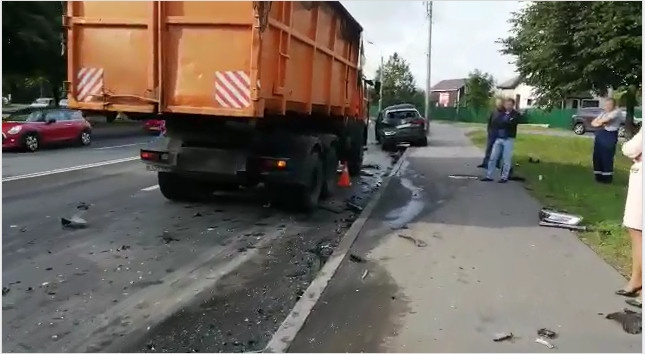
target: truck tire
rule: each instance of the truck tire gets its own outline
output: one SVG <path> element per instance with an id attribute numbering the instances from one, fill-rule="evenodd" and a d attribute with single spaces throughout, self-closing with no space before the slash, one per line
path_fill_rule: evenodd
<path id="1" fill-rule="evenodd" d="M 338 157 L 335 146 L 330 146 L 325 157 L 325 161 L 323 165 L 323 170 L 324 174 L 323 177 L 324 181 L 322 185 L 321 198 L 327 198 L 333 195 L 336 189 L 337 183 L 337 179 Z"/>
<path id="2" fill-rule="evenodd" d="M 364 145 L 363 134 L 363 130 L 361 124 L 355 123 L 351 128 L 350 138 L 351 137 L 349 150 L 348 159 L 347 163 L 350 176 L 358 176 L 360 173 L 362 165 L 364 152 L 363 145 Z"/>
<path id="3" fill-rule="evenodd" d="M 198 201 L 206 199 L 213 191 L 212 187 L 202 182 L 189 179 L 175 173 L 169 172 L 158 172 L 158 183 L 162 194 L 168 199 L 174 201 Z"/>
<path id="4" fill-rule="evenodd" d="M 310 156 L 310 162 L 308 165 L 308 169 L 304 175 L 309 177 L 306 184 L 297 188 L 296 195 L 296 205 L 307 212 L 311 212 L 318 206 L 318 202 L 320 198 L 324 180 L 323 163 L 318 152 L 312 152 Z"/>
<path id="5" fill-rule="evenodd" d="M 318 152 L 312 152 L 303 175 L 309 177 L 305 183 L 297 185 L 285 184 L 273 184 L 267 185 L 268 194 L 273 203 L 280 205 L 288 209 L 310 212 L 314 210 L 318 205 L 318 201 L 321 195 L 324 174 L 323 169 L 323 163 Z"/>

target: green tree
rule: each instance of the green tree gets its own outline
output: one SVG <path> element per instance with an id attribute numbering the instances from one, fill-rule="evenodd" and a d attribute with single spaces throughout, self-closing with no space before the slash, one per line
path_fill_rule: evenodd
<path id="1" fill-rule="evenodd" d="M 29 82 L 39 81 L 44 78 L 52 89 L 51 95 L 57 102 L 60 95 L 59 89 L 66 74 L 66 61 L 62 51 L 62 41 L 63 37 L 62 24 L 63 2 L 33 1 L 13 1 L 2 3 L 3 55 L 2 61 L 3 79 L 3 90 L 10 91 L 19 85 Z"/>
<path id="2" fill-rule="evenodd" d="M 550 107 L 557 105 L 567 94 L 583 91 L 590 91 L 600 95 L 606 95 L 609 88 L 626 90 L 625 102 L 627 110 L 627 128 L 633 133 L 633 116 L 637 93 L 641 87 L 642 59 L 642 2 L 584 2 L 558 1 L 556 2 L 533 2 L 520 11 L 514 14 L 510 21 L 512 25 L 511 36 L 500 41 L 503 47 L 502 53 L 514 56 L 519 73 L 524 77 L 526 83 L 535 87 L 539 105 Z"/>
<path id="3" fill-rule="evenodd" d="M 490 105 L 490 101 L 493 96 L 494 79 L 490 74 L 481 72 L 480 70 L 476 70 L 470 73 L 466 81 L 464 98 L 462 102 L 464 105 L 472 108 L 478 111 L 482 109 L 488 109 Z"/>
<path id="4" fill-rule="evenodd" d="M 383 98 L 383 108 L 394 104 L 405 103 L 412 103 L 417 95 L 417 90 L 415 86 L 415 81 L 410 69 L 409 64 L 395 52 L 385 63 L 383 68 L 379 68 L 376 77 L 379 77 L 380 70 L 383 70 L 383 80 L 382 84 Z"/>

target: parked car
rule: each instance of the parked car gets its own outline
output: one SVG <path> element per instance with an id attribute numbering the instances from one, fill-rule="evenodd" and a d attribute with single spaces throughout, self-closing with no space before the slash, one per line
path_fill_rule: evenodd
<path id="1" fill-rule="evenodd" d="M 152 134 L 159 134 L 163 132 L 165 128 L 165 120 L 159 120 L 149 119 L 151 120 L 146 120 L 144 124 L 144 129 L 148 132 Z"/>
<path id="2" fill-rule="evenodd" d="M 2 142 L 3 150 L 10 149 L 22 149 L 33 152 L 46 145 L 73 143 L 83 146 L 91 145 L 92 125 L 83 118 L 81 111 L 62 108 L 50 108 L 38 109 L 28 108 L 16 112 L 10 115 L 2 124 Z"/>
<path id="3" fill-rule="evenodd" d="M 31 107 L 36 107 L 40 108 L 47 107 L 51 107 L 55 106 L 55 102 L 53 98 L 39 98 L 30 104 Z"/>
<path id="4" fill-rule="evenodd" d="M 424 146 L 428 144 L 426 133 L 426 120 L 412 104 L 400 104 L 387 107 L 380 112 L 375 121 L 375 133 L 377 142 L 381 143 L 384 149 L 388 149 L 400 143 L 408 143 L 420 146 Z"/>
<path id="5" fill-rule="evenodd" d="M 603 112 L 603 108 L 580 108 L 572 117 L 572 122 L 571 123 L 573 132 L 577 135 L 582 135 L 588 132 L 595 132 L 598 128 L 591 126 L 591 122 Z M 638 126 L 640 126 L 642 122 L 642 117 L 634 116 L 634 123 Z M 625 134 L 625 128 L 623 123 L 619 129 L 619 136 L 624 138 Z M 625 109 L 621 109 L 624 118 L 626 113 Z M 639 111 L 642 109 L 638 106 L 637 110 Z"/>

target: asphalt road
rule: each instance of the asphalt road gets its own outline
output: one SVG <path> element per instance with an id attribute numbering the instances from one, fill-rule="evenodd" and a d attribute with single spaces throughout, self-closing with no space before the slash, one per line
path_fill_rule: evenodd
<path id="1" fill-rule="evenodd" d="M 54 171 L 92 164 L 103 163 L 111 161 L 129 158 L 136 158 L 139 154 L 139 149 L 155 137 L 151 136 L 140 135 L 131 137 L 109 138 L 97 140 L 87 147 L 59 147 L 40 150 L 34 153 L 3 151 L 2 157 L 2 173 L 3 181 L 9 178 L 15 178 L 36 173 L 50 173 Z"/>
<path id="2" fill-rule="evenodd" d="M 356 180 L 351 188 L 342 191 L 311 215 L 289 213 L 266 204 L 262 188 L 214 195 L 209 202 L 198 204 L 175 203 L 165 200 L 159 192 L 155 175 L 149 172 L 136 160 L 73 170 L 79 166 L 135 156 L 145 138 L 107 140 L 87 148 L 45 150 L 32 154 L 3 154 L 3 348 L 5 352 L 116 351 L 242 351 L 262 349 L 329 256 L 359 210 L 347 210 L 344 201 L 352 196 L 357 205 L 365 205 L 393 160 L 373 145 L 366 155 L 366 162 L 379 165 Z M 61 218 L 75 215 L 81 202 L 90 206 L 83 216 L 88 223 L 87 228 L 72 230 L 61 227 Z M 37 176 L 6 180 L 27 174 Z"/>

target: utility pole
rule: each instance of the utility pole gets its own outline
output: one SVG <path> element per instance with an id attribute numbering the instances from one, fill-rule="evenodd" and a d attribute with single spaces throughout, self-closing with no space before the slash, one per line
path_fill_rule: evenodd
<path id="1" fill-rule="evenodd" d="M 379 79 L 380 83 L 379 92 L 378 111 L 380 113 L 382 109 L 383 93 L 383 76 L 384 66 L 383 59 L 383 55 L 381 54 L 380 62 Z"/>
<path id="2" fill-rule="evenodd" d="M 430 118 L 430 105 L 431 83 L 431 57 L 432 51 L 431 47 L 432 35 L 432 11 L 433 1 L 425 1 L 426 11 L 428 19 L 428 38 L 427 61 L 427 74 L 426 85 L 425 108 L 425 117 L 429 122 Z M 426 130 L 428 126 L 426 123 Z"/>

